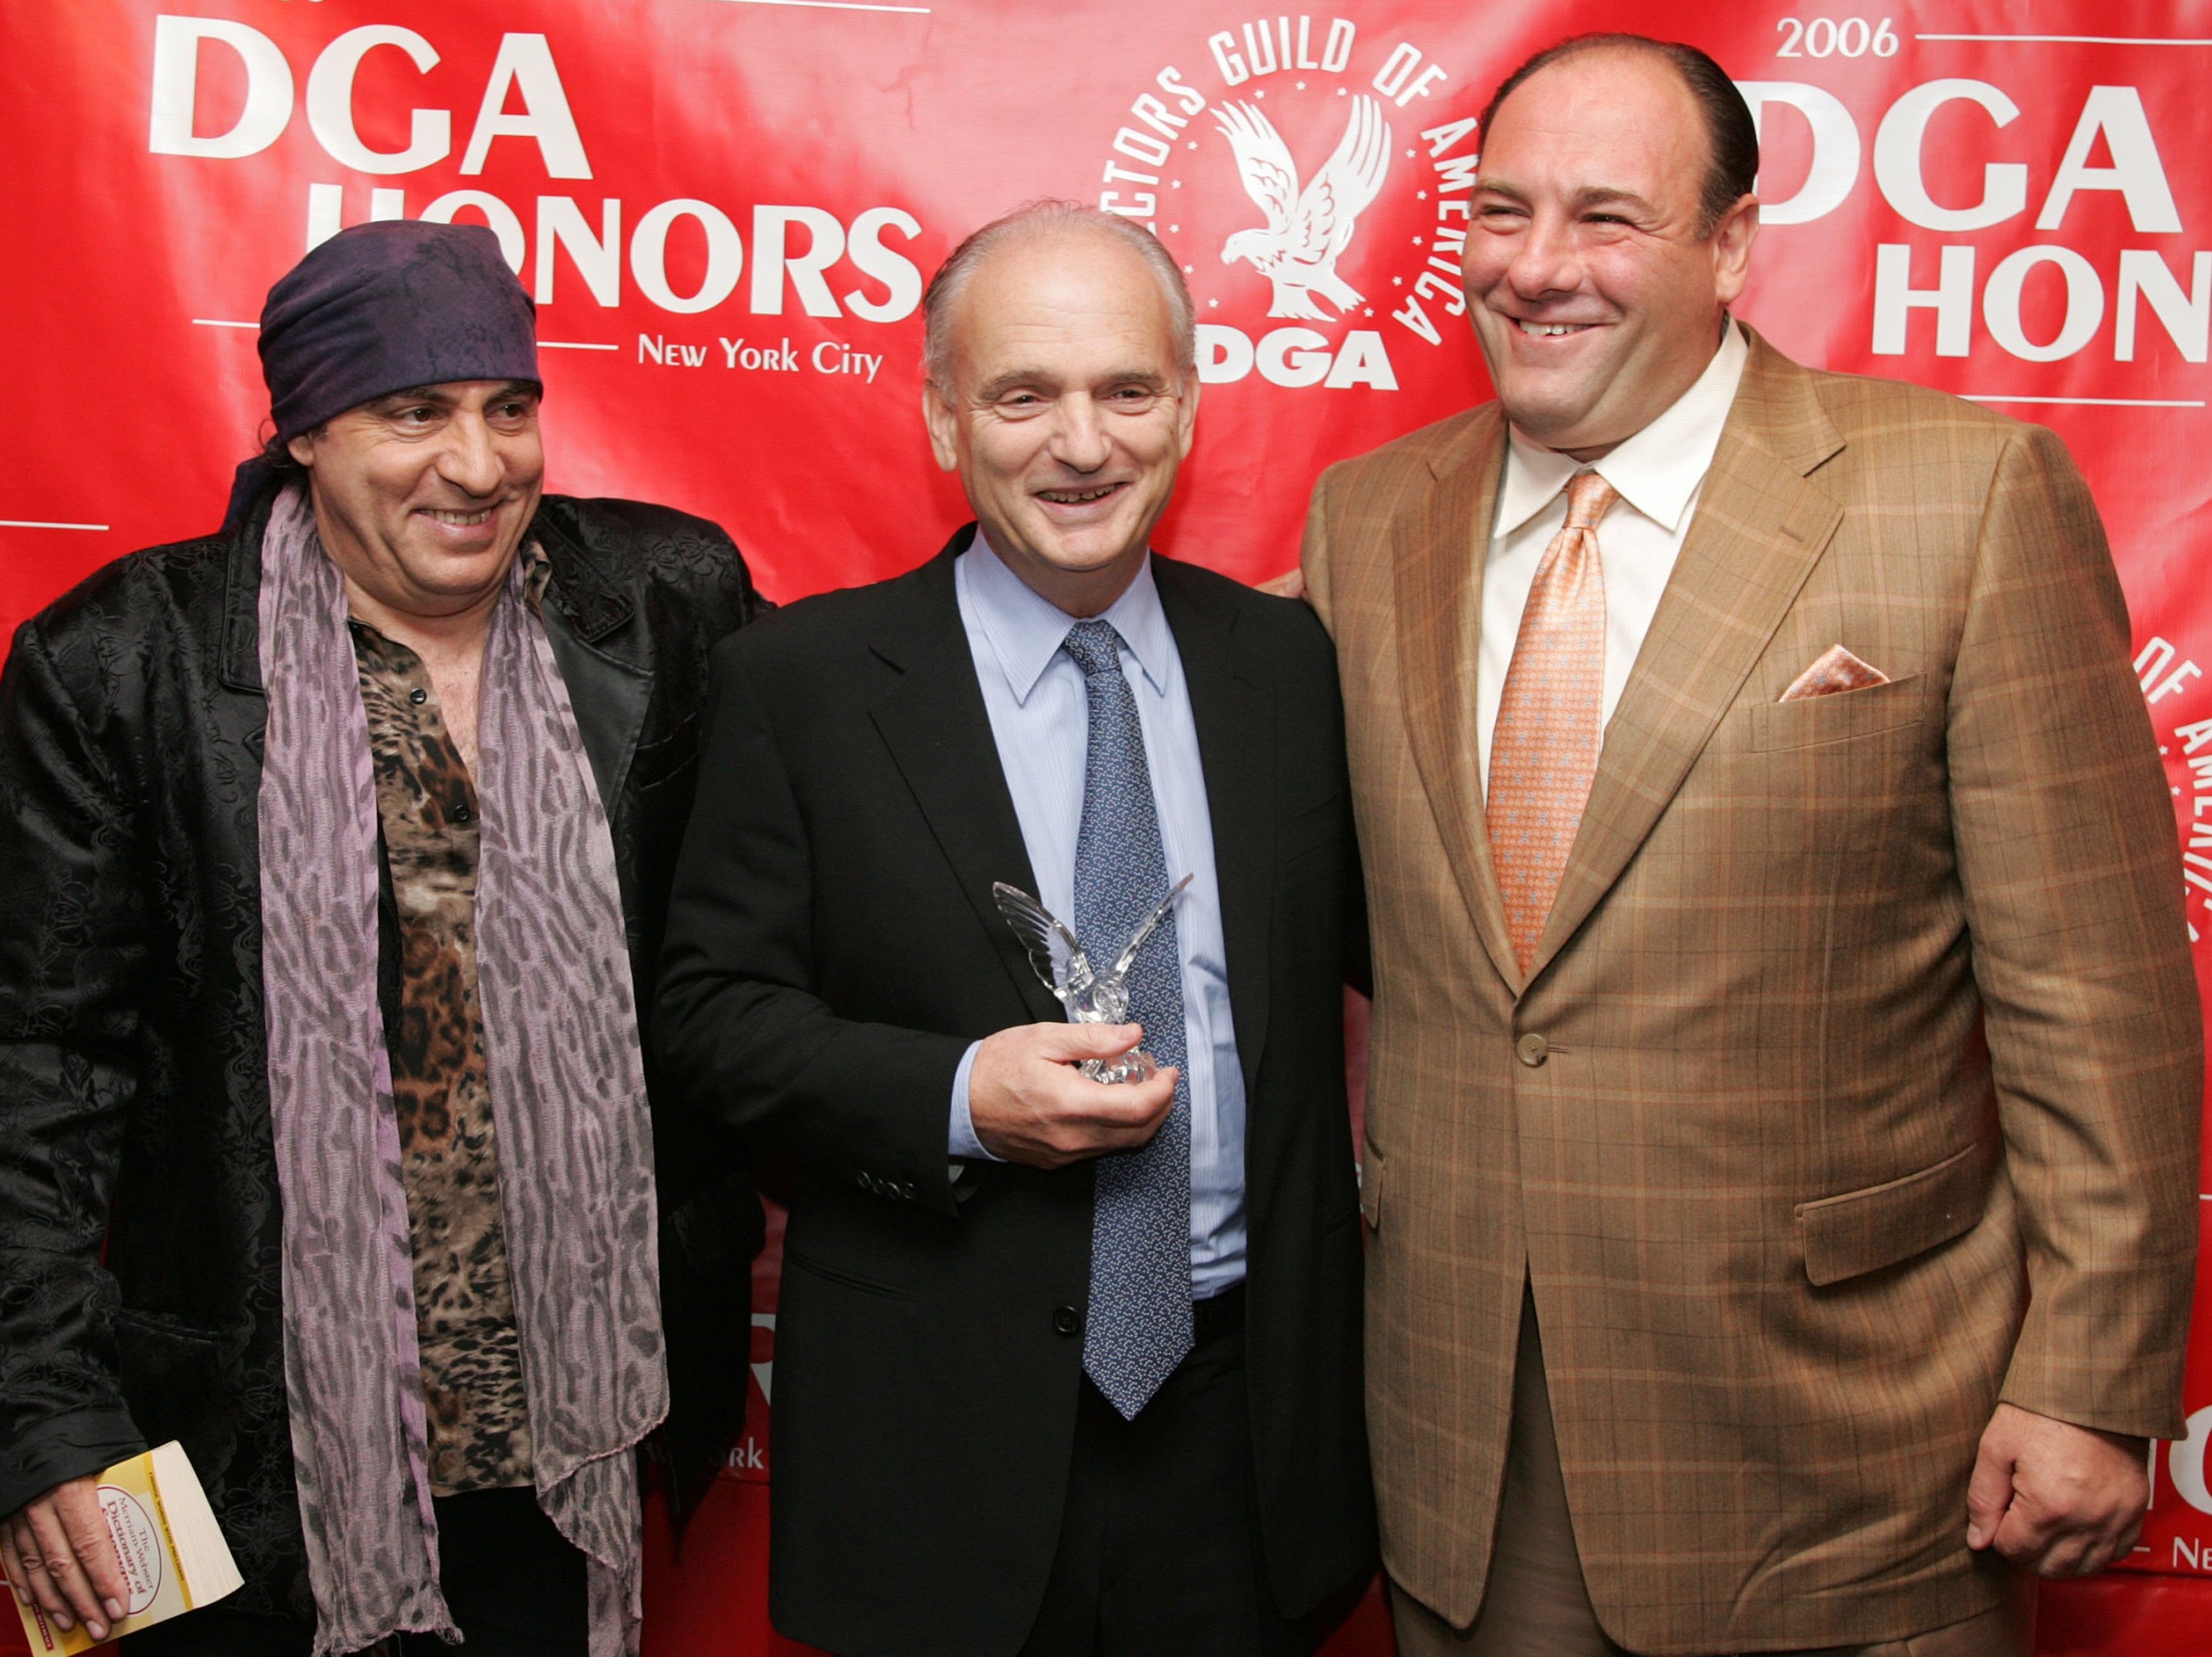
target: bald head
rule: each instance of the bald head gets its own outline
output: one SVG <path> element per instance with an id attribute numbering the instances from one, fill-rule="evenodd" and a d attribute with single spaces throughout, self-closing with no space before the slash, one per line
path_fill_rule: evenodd
<path id="1" fill-rule="evenodd" d="M 1178 369 L 1187 378 L 1195 371 L 1194 311 L 1180 269 L 1153 234 L 1128 219 L 1070 201 L 1042 200 L 1020 207 L 974 232 L 947 258 L 931 281 L 924 298 L 926 375 L 933 384 L 950 390 L 961 302 L 980 269 L 999 253 L 1038 243 L 1080 244 L 1101 240 L 1122 248 L 1141 261 L 1159 293 Z"/>

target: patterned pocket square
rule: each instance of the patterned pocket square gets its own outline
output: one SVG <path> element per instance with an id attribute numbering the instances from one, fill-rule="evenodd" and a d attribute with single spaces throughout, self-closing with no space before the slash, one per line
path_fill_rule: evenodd
<path id="1" fill-rule="evenodd" d="M 1792 683 L 1778 700 L 1784 702 L 1875 687 L 1890 683 L 1889 677 L 1838 644 L 1830 647 Z"/>

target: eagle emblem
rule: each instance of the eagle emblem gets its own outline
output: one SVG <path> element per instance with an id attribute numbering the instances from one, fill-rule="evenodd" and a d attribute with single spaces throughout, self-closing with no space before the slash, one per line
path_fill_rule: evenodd
<path id="1" fill-rule="evenodd" d="M 1336 275 L 1335 264 L 1352 240 L 1357 217 L 1379 193 L 1388 171 L 1391 135 L 1373 98 L 1356 96 L 1346 131 L 1328 161 L 1302 191 L 1291 150 L 1265 115 L 1248 103 L 1230 104 L 1213 112 L 1237 161 L 1245 190 L 1267 218 L 1266 226 L 1237 232 L 1223 246 L 1223 263 L 1247 260 L 1273 285 L 1269 316 L 1333 320 L 1316 301 L 1324 299 L 1341 313 L 1361 303 L 1363 295 Z"/>

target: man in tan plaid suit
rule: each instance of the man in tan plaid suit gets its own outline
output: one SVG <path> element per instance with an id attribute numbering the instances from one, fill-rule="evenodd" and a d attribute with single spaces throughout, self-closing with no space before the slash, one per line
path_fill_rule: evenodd
<path id="1" fill-rule="evenodd" d="M 1469 311 L 1500 398 L 1328 471 L 1316 491 L 1304 561 L 1305 586 L 1339 646 L 1374 928 L 1376 999 L 1362 1194 L 1368 1226 L 1369 1417 L 1401 1651 L 1533 1654 L 1807 1652 L 1953 1657 L 2026 1651 L 2034 1575 L 2096 1571 L 2131 1545 L 2145 1500 L 2146 1438 L 2174 1435 L 2194 1253 L 2201 1035 L 2168 792 L 2130 665 L 2125 606 L 2087 490 L 2053 434 L 1910 385 L 1808 371 L 1729 319 L 1756 232 L 1756 130 L 1723 71 L 1698 52 L 1617 37 L 1568 42 L 1508 81 L 1489 113 L 1463 267 Z"/>

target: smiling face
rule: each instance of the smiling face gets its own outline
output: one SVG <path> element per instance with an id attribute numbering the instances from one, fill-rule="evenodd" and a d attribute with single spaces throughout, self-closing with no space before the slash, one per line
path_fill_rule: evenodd
<path id="1" fill-rule="evenodd" d="M 525 382 L 466 381 L 417 388 L 373 400 L 332 419 L 318 432 L 292 440 L 288 448 L 307 468 L 319 529 L 331 560 L 370 604 L 403 617 L 430 622 L 461 615 L 496 598 L 542 494 L 544 467 L 537 388 Z"/>
<path id="2" fill-rule="evenodd" d="M 1470 315 L 1499 398 L 1516 426 L 1535 441 L 1590 460 L 1635 434 L 1686 391 L 1709 363 L 1720 341 L 1724 309 L 1742 291 L 1758 219 L 1755 197 L 1741 197 L 1709 233 L 1701 222 L 1700 193 L 1711 161 L 1711 142 L 1699 109 L 1674 65 L 1653 54 L 1598 48 L 1541 69 L 1506 98 L 1485 137 L 1462 272 Z"/>
<path id="3" fill-rule="evenodd" d="M 1072 616 L 1096 616 L 1113 603 L 1133 580 L 1191 442 L 1199 386 L 1179 371 L 1170 310 L 1155 275 L 1136 251 L 1099 233 L 1066 227 L 1018 238 L 986 254 L 953 302 L 948 385 L 925 386 L 925 411 L 937 463 L 957 474 L 993 548 L 1031 588 Z"/>

